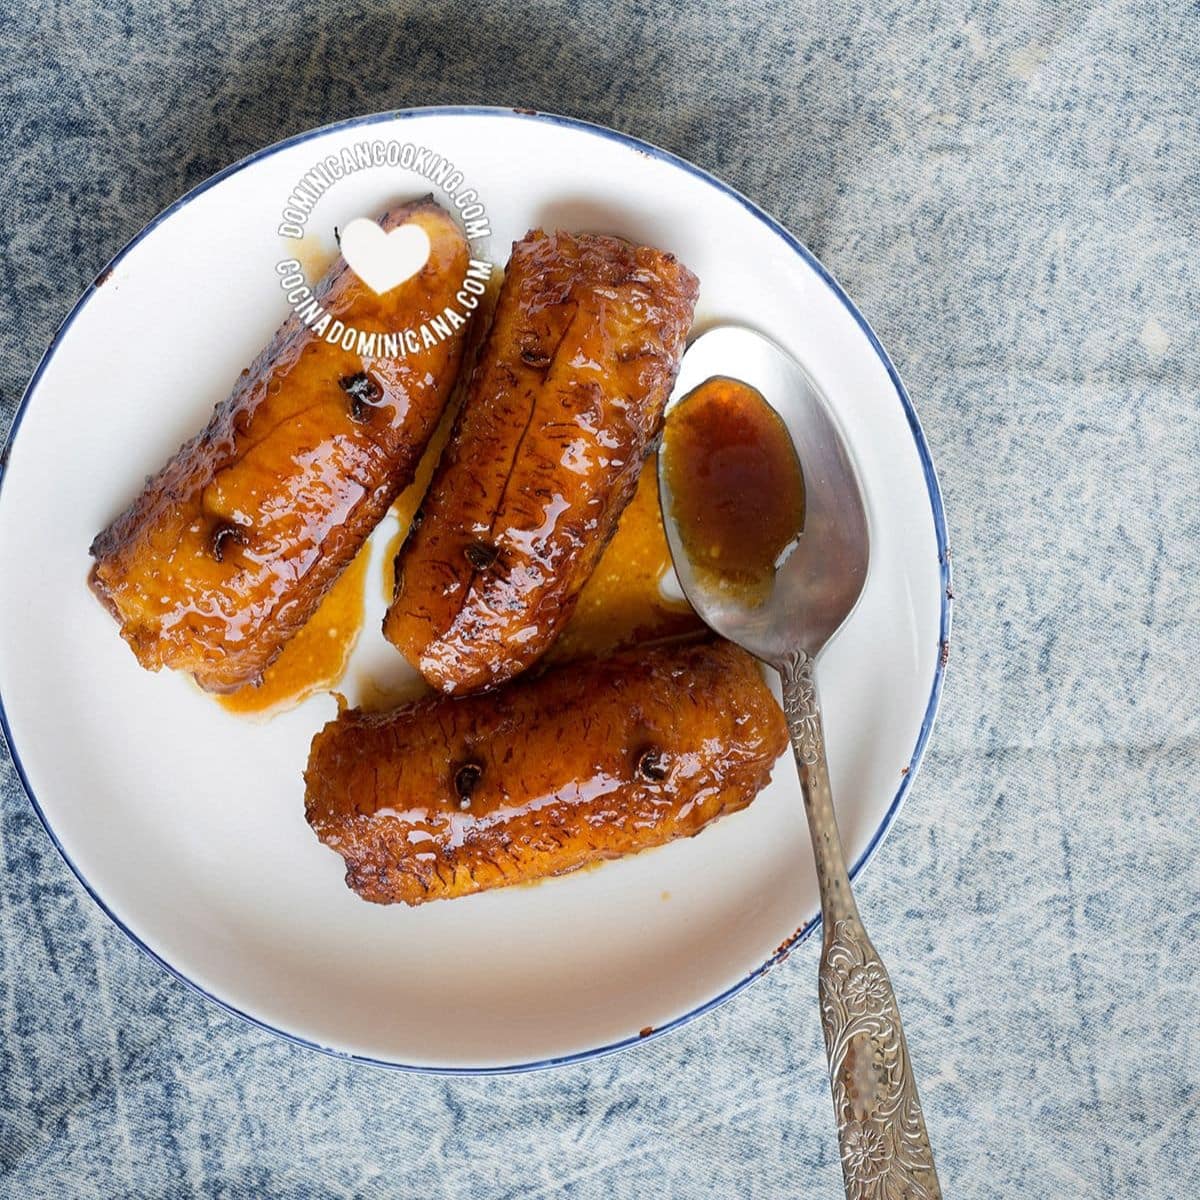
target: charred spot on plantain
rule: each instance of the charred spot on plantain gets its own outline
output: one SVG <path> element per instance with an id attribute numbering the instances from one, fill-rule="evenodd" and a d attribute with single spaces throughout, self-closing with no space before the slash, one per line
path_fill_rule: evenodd
<path id="1" fill-rule="evenodd" d="M 478 571 L 488 570 L 495 563 L 499 555 L 499 548 L 491 543 L 480 540 L 476 540 L 467 544 L 464 550 L 464 554 L 471 566 Z"/>
<path id="2" fill-rule="evenodd" d="M 663 782 L 669 774 L 669 764 L 667 756 L 660 747 L 651 744 L 641 748 L 635 756 L 635 767 L 637 775 L 646 781 L 656 783 Z"/>
<path id="3" fill-rule="evenodd" d="M 366 372 L 360 372 L 340 378 L 339 385 L 349 396 L 351 417 L 357 422 L 367 419 L 369 409 L 378 403 L 384 393 L 380 384 Z"/>
<path id="4" fill-rule="evenodd" d="M 210 541 L 210 550 L 215 560 L 219 563 L 223 562 L 228 545 L 231 541 L 237 545 L 245 545 L 247 540 L 245 531 L 237 525 L 229 522 L 220 522 L 214 527 Z"/>
<path id="5" fill-rule="evenodd" d="M 453 785 L 460 809 L 466 810 L 470 807 L 471 797 L 482 777 L 483 769 L 479 763 L 472 761 L 467 761 L 459 766 L 453 775 Z"/>
<path id="6" fill-rule="evenodd" d="M 526 365 L 536 369 L 544 369 L 550 364 L 551 356 L 539 347 L 532 345 L 521 348 L 520 358 Z"/>

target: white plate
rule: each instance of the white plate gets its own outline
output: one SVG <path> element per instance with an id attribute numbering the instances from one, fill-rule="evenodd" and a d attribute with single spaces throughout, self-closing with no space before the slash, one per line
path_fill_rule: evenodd
<path id="1" fill-rule="evenodd" d="M 293 183 L 319 159 L 363 139 L 392 138 L 427 147 L 455 163 L 483 200 L 493 232 L 489 254 L 503 263 L 509 243 L 535 224 L 612 232 L 674 251 L 703 281 L 696 325 L 740 321 L 773 336 L 804 364 L 832 404 L 864 481 L 873 536 L 870 578 L 856 613 L 819 663 L 834 788 L 850 860 L 861 866 L 892 821 L 922 753 L 939 695 L 949 618 L 943 511 L 925 440 L 895 371 L 869 328 L 832 278 L 792 236 L 731 189 L 674 156 L 607 130 L 563 118 L 488 109 L 430 109 L 372 116 L 298 136 L 227 169 L 174 205 L 126 248 L 71 312 L 39 368 L 15 420 L 0 502 L 0 715 L 21 776 L 48 831 L 85 887 L 118 924 L 165 967 L 229 1009 L 297 1041 L 367 1060 L 422 1069 L 489 1070 L 547 1065 L 637 1042 L 643 1030 L 662 1032 L 730 996 L 812 926 L 818 903 L 801 803 L 789 760 L 751 807 L 689 840 L 568 878 L 415 909 L 366 905 L 343 886 L 341 859 L 318 843 L 304 821 L 301 774 L 311 736 L 335 711 L 325 695 L 267 724 L 232 717 L 180 676 L 143 672 L 85 585 L 90 541 L 185 438 L 195 432 L 287 313 L 273 268 L 284 246 L 274 229 Z M 407 171 L 365 169 L 325 196 L 310 221 L 331 247 L 332 226 L 429 188 Z M 365 630 L 346 685 L 352 697 L 366 670 L 395 668 L 397 659 L 377 633 L 383 595 L 377 572 Z"/>

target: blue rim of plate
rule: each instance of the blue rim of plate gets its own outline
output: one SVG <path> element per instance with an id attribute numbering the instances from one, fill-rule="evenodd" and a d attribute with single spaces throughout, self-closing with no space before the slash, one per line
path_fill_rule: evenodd
<path id="1" fill-rule="evenodd" d="M 404 109 L 359 116 L 316 128 L 262 148 L 207 178 L 161 212 L 116 254 L 70 310 L 43 355 L 15 411 L 0 460 L 0 491 L 23 416 L 62 339 L 102 282 L 146 236 L 190 202 L 226 178 L 278 152 L 335 131 L 417 117 L 440 116 L 478 116 L 525 120 L 567 127 L 616 142 L 687 172 L 727 195 L 781 238 L 822 280 L 855 320 L 889 375 L 906 416 L 922 466 L 932 510 L 942 585 L 938 653 L 930 696 L 910 761 L 889 807 L 864 850 L 849 872 L 853 880 L 867 864 L 892 826 L 917 773 L 940 703 L 949 648 L 952 611 L 951 569 L 943 501 L 926 438 L 904 384 L 879 338 L 835 278 L 794 235 L 747 197 L 718 178 L 677 155 L 635 137 L 581 119 L 514 108 L 451 105 Z M 604 1046 L 528 1063 L 477 1068 L 416 1066 L 359 1055 L 326 1046 L 269 1024 L 206 990 L 152 950 L 117 917 L 77 867 L 58 838 L 37 799 L 20 758 L 0 694 L 0 725 L 17 773 L 32 806 L 57 851 L 93 901 L 138 948 L 165 971 L 230 1014 L 291 1043 L 345 1061 L 416 1074 L 459 1076 L 479 1076 L 523 1073 L 584 1062 L 654 1040 L 719 1007 L 785 959 L 820 923 L 819 913 L 799 928 L 767 961 L 715 997 L 644 1035 L 636 1035 Z"/>

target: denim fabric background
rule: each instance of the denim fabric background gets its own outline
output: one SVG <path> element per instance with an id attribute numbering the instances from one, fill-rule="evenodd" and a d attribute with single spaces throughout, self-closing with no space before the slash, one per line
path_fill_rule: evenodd
<path id="1" fill-rule="evenodd" d="M 861 882 L 861 896 L 900 993 L 947 1197 L 1185 1197 L 1200 1194 L 1200 952 L 1200 864 L 1197 853 L 1200 470 L 1197 238 L 1200 228 L 1200 7 L 1176 3 L 765 3 L 754 7 L 610 0 L 486 7 L 460 0 L 352 6 L 224 1 L 191 10 L 164 0 L 7 2 L 0 13 L 0 114 L 8 151 L 0 183 L 0 392 L 5 427 L 42 350 L 75 298 L 123 243 L 177 195 L 250 150 L 318 124 L 387 107 L 456 102 L 510 103 L 582 116 L 643 136 L 718 173 L 788 224 L 843 281 L 894 356 L 922 417 L 946 493 L 958 597 L 948 689 L 925 767 L 895 830 Z M 815 942 L 721 1010 L 652 1045 L 580 1067 L 516 1078 L 452 1080 L 383 1074 L 305 1052 L 228 1017 L 161 972 L 100 914 L 56 855 L 0 751 L 0 1192 L 8 1196 L 837 1197 L 840 1185 L 815 999 Z"/>

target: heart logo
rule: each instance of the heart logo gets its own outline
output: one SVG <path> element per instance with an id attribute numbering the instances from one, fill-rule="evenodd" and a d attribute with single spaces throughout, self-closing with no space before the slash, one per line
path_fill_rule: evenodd
<path id="1" fill-rule="evenodd" d="M 384 294 L 414 276 L 427 262 L 431 249 L 429 237 L 425 230 L 417 224 L 404 224 L 385 232 L 370 218 L 356 218 L 341 231 L 340 250 L 346 262 L 359 278 L 377 294 Z"/>

